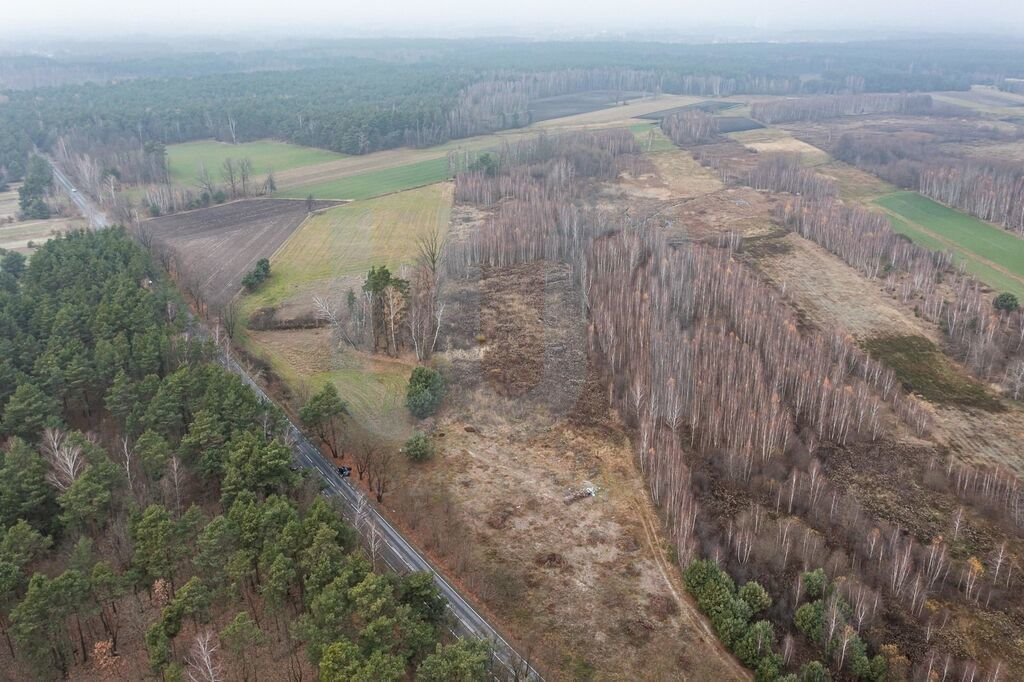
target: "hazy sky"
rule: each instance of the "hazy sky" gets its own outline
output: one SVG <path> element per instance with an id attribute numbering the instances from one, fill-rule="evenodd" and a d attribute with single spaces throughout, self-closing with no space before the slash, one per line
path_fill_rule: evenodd
<path id="1" fill-rule="evenodd" d="M 768 30 L 799 28 L 827 29 L 866 28 L 1018 32 L 1024 34 L 1024 0 L 646 0 L 634 3 L 610 0 L 329 0 L 9 0 L 0 18 L 0 35 L 11 39 L 31 33 L 117 33 L 126 31 L 152 33 L 234 33 L 249 29 L 325 33 L 366 29 L 410 35 L 441 35 L 479 27 L 492 34 L 502 29 L 527 34 L 534 28 L 545 27 L 581 34 L 601 30 L 615 31 L 648 29 L 684 33 L 716 27 L 743 27 Z"/>

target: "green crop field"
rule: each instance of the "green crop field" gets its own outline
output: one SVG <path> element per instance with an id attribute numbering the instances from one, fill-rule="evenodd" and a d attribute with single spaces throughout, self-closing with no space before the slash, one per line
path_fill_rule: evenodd
<path id="1" fill-rule="evenodd" d="M 965 264 L 967 270 L 994 289 L 1013 292 L 1024 297 L 1024 240 L 1003 229 L 942 205 L 914 192 L 896 192 L 877 199 L 875 203 L 885 209 L 895 230 L 931 249 L 950 251 Z"/>
<path id="2" fill-rule="evenodd" d="M 642 150 L 649 153 L 653 153 L 665 151 L 671 151 L 677 149 L 676 145 L 662 132 L 659 126 L 656 122 L 646 122 L 632 125 L 628 128 L 634 135 Z"/>
<path id="3" fill-rule="evenodd" d="M 362 173 L 320 183 L 289 188 L 274 195 L 285 198 L 304 198 L 312 194 L 317 199 L 360 200 L 440 182 L 450 178 L 447 155 L 413 163 Z"/>
<path id="4" fill-rule="evenodd" d="M 443 233 L 447 228 L 452 200 L 452 186 L 446 183 L 409 190 L 333 208 L 311 217 L 289 238 L 272 259 L 272 276 L 257 293 L 246 298 L 246 308 L 275 305 L 309 289 L 310 285 L 353 276 L 363 277 L 372 265 L 385 265 L 395 268 L 412 262 L 416 254 L 416 238 L 436 230 Z"/>
<path id="5" fill-rule="evenodd" d="M 194 184 L 199 171 L 204 165 L 216 182 L 222 180 L 222 164 L 227 157 L 236 160 L 247 158 L 253 162 L 253 175 L 263 177 L 271 170 L 278 171 L 336 160 L 344 157 L 343 154 L 270 140 L 233 144 L 207 140 L 167 146 L 168 163 L 171 179 L 182 184 Z"/>

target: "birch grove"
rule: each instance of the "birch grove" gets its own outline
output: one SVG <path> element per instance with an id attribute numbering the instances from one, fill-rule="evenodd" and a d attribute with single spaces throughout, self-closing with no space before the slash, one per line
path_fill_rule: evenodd
<path id="1" fill-rule="evenodd" d="M 570 263 L 589 313 L 591 352 L 601 358 L 609 378 L 609 401 L 638 429 L 638 458 L 656 503 L 664 508 L 682 561 L 692 557 L 696 547 L 692 534 L 697 513 L 682 447 L 721 452 L 733 476 L 743 480 L 784 451 L 797 430 L 809 429 L 823 439 L 843 444 L 855 436 L 876 437 L 881 433 L 879 400 L 890 400 L 897 412 L 922 432 L 927 426 L 927 413 L 913 398 L 899 394 L 892 372 L 871 360 L 842 335 L 803 334 L 793 316 L 774 291 L 736 261 L 728 249 L 697 245 L 671 246 L 641 221 L 580 208 L 569 202 L 582 179 L 615 177 L 616 159 L 635 152 L 635 140 L 622 130 L 543 138 L 505 148 L 497 175 L 469 172 L 457 177 L 456 198 L 497 207 L 493 215 L 473 237 L 449 247 L 448 266 L 453 276 L 466 276 L 475 266 L 503 266 L 544 260 Z"/>
<path id="2" fill-rule="evenodd" d="M 606 375 L 609 404 L 631 427 L 637 460 L 682 564 L 702 555 L 749 577 L 768 565 L 781 572 L 821 567 L 831 576 L 846 576 L 839 590 L 848 610 L 833 597 L 825 605 L 823 626 L 839 669 L 849 664 L 850 648 L 894 607 L 929 634 L 944 627 L 943 615 L 927 606 L 937 598 L 976 607 L 1011 598 L 1019 571 L 1003 545 L 976 557 L 959 556 L 954 544 L 981 512 L 1018 531 L 1024 505 L 1017 479 L 1007 472 L 954 467 L 937 483 L 969 505 L 950 528 L 924 542 L 903 526 L 872 515 L 849 489 L 829 479 L 829 456 L 880 439 L 890 410 L 920 436 L 929 433 L 931 413 L 920 400 L 902 391 L 893 370 L 866 355 L 841 331 L 805 331 L 784 298 L 736 258 L 740 240 L 726 234 L 715 243 L 668 242 L 652 219 L 587 208 L 587 183 L 612 179 L 632 162 L 636 141 L 619 130 L 539 138 L 503 148 L 493 171 L 467 169 L 456 178 L 456 199 L 485 209 L 488 216 L 476 232 L 448 245 L 446 270 L 452 278 L 478 277 L 478 269 L 553 260 L 570 265 L 588 320 L 589 354 Z M 776 205 L 777 221 L 827 249 L 944 327 L 964 356 L 995 372 L 992 349 L 1021 344 L 1024 326 L 1016 314 L 995 314 L 974 281 L 953 270 L 948 255 L 932 253 L 895 234 L 882 216 L 841 203 L 835 182 L 799 166 L 795 158 L 773 156 L 735 180 L 789 195 Z M 754 503 L 738 513 L 702 508 L 710 476 L 776 505 Z M 788 609 L 802 599 L 799 578 Z"/>

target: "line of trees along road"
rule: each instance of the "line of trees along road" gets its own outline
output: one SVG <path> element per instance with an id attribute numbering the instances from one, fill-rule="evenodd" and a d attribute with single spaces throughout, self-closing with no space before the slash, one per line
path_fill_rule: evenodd
<path id="1" fill-rule="evenodd" d="M 303 679 L 316 669 L 323 680 L 486 679 L 487 647 L 479 642 L 438 643 L 446 627 L 445 605 L 428 574 L 378 575 L 356 547 L 356 537 L 311 481 L 293 472 L 281 414 L 213 361 L 213 347 L 182 336 L 176 302 L 145 253 L 118 229 L 53 239 L 34 255 L 27 269 L 14 258 L 0 258 L 0 632 L 0 667 L 20 678 L 58 678 L 92 666 L 113 679 L 142 679 L 151 675 L 202 680 Z"/>

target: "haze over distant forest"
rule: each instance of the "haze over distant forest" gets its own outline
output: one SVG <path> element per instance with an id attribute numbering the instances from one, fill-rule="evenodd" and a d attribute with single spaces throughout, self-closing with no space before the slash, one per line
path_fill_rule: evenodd
<path id="1" fill-rule="evenodd" d="M 1009 0 L 983 0 L 967 3 L 956 0 L 908 0 L 901 2 L 866 0 L 859 2 L 783 0 L 765 4 L 751 0 L 725 0 L 711 4 L 693 1 L 651 0 L 639 12 L 612 0 L 549 2 L 531 0 L 515 3 L 476 2 L 472 0 L 454 0 L 437 5 L 409 0 L 391 0 L 375 3 L 304 0 L 287 3 L 254 3 L 238 0 L 211 3 L 189 0 L 171 4 L 105 0 L 83 3 L 60 0 L 45 0 L 33 3 L 15 3 L 6 8 L 0 35 L 14 39 L 28 31 L 111 37 L 126 29 L 143 34 L 193 33 L 227 35 L 255 28 L 278 34 L 295 29 L 303 35 L 325 36 L 347 31 L 388 35 L 428 36 L 519 35 L 534 37 L 540 32 L 557 32 L 566 37 L 613 36 L 628 32 L 645 32 L 666 37 L 697 34 L 724 38 L 755 35 L 772 40 L 767 31 L 811 29 L 839 33 L 868 29 L 882 35 L 896 31 L 1009 32 L 1024 30 L 1024 8 Z"/>

